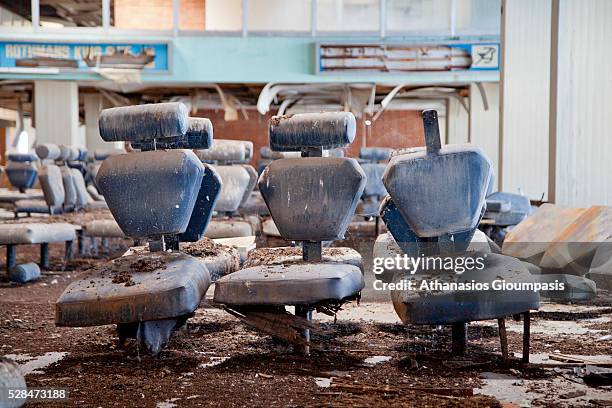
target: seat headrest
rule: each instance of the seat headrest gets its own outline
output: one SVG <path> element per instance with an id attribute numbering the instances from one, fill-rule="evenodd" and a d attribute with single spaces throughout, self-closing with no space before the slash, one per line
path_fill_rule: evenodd
<path id="1" fill-rule="evenodd" d="M 122 141 L 138 142 L 151 141 L 157 139 L 172 138 L 186 135 L 189 125 L 187 108 L 183 103 L 177 102 L 119 107 L 106 109 L 101 112 L 99 120 L 99 129 L 102 139 L 107 142 Z"/>
<path id="2" fill-rule="evenodd" d="M 215 165 L 214 168 L 222 181 L 222 185 L 219 198 L 214 209 L 219 212 L 233 212 L 237 211 L 245 196 L 250 186 L 251 190 L 254 186 L 251 182 L 252 174 L 243 166 L 233 165 Z"/>
<path id="3" fill-rule="evenodd" d="M 72 155 L 72 148 L 68 146 L 63 145 L 59 145 L 60 153 L 60 157 L 57 159 L 64 161 L 69 159 Z"/>
<path id="4" fill-rule="evenodd" d="M 36 146 L 35 151 L 38 157 L 42 160 L 48 159 L 51 160 L 55 160 L 59 159 L 61 155 L 61 151 L 59 146 L 55 144 L 41 144 Z"/>
<path id="5" fill-rule="evenodd" d="M 213 143 L 213 127 L 211 121 L 206 118 L 188 118 L 189 125 L 185 135 L 174 137 L 170 137 L 158 140 L 153 143 L 153 141 L 136 142 L 132 142 L 132 147 L 137 149 L 146 150 L 153 150 L 154 148 L 163 149 L 209 149 Z"/>
<path id="6" fill-rule="evenodd" d="M 81 153 L 78 147 L 69 147 L 71 146 L 67 147 L 70 149 L 70 154 L 67 160 L 71 161 L 75 161 L 79 159 Z"/>
<path id="7" fill-rule="evenodd" d="M 272 159 L 274 160 L 288 158 L 297 158 L 301 156 L 301 152 L 279 152 L 272 150 L 269 146 L 265 146 L 260 148 L 260 156 L 264 159 Z"/>
<path id="8" fill-rule="evenodd" d="M 197 150 L 196 153 L 202 162 L 218 162 L 226 164 L 235 163 L 244 163 L 249 161 L 249 148 L 252 153 L 252 142 L 248 142 L 236 140 L 218 139 L 214 141 L 212 148 L 205 150 Z"/>
<path id="9" fill-rule="evenodd" d="M 385 161 L 389 159 L 393 150 L 393 149 L 389 148 L 379 147 L 362 147 L 360 150 L 359 157 L 362 159 L 375 162 L 381 161 Z"/>
<path id="10" fill-rule="evenodd" d="M 17 162 L 29 162 L 36 161 L 39 159 L 38 158 L 34 152 L 23 153 L 15 152 L 8 152 L 7 157 L 8 161 Z"/>
<path id="11" fill-rule="evenodd" d="M 356 130 L 356 123 L 354 115 L 349 112 L 329 112 L 325 113 L 309 113 L 279 116 L 275 116 L 270 119 L 269 136 L 271 149 L 275 151 L 298 151 L 311 147 L 320 147 L 326 149 L 345 146 L 353 142 Z"/>
<path id="12" fill-rule="evenodd" d="M 88 154 L 88 150 L 84 148 L 78 148 L 79 152 L 79 155 L 77 159 L 75 160 L 81 161 L 85 161 L 87 158 Z"/>

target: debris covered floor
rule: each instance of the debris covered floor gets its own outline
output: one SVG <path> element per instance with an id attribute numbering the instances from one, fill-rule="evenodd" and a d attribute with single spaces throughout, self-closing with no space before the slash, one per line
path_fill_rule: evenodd
<path id="1" fill-rule="evenodd" d="M 351 304 L 338 314 L 338 320 L 319 314 L 314 315 L 324 334 L 313 335 L 313 342 L 318 345 L 310 357 L 293 354 L 289 348 L 248 328 L 233 317 L 210 304 L 210 295 L 184 329 L 177 333 L 159 357 L 143 356 L 132 341 L 125 351 L 116 350 L 115 326 L 84 328 L 57 328 L 54 324 L 54 303 L 68 283 L 83 276 L 84 270 L 100 260 L 76 259 L 63 264 L 56 261 L 38 282 L 21 286 L 0 279 L 0 354 L 8 356 L 22 364 L 29 387 L 67 388 L 70 393 L 69 404 L 75 406 L 124 406 L 128 403 L 147 407 L 200 406 L 355 406 L 377 404 L 420 406 L 496 406 L 510 402 L 526 406 L 612 406 L 612 387 L 588 387 L 581 379 L 583 365 L 550 359 L 550 354 L 574 355 L 589 363 L 612 366 L 612 295 L 602 292 L 596 300 L 586 304 L 573 305 L 543 304 L 539 312 L 533 312 L 531 347 L 532 366 L 519 364 L 522 323 L 507 320 L 510 349 L 518 357 L 506 365 L 501 362 L 496 321 L 475 322 L 468 327 L 468 355 L 464 358 L 452 358 L 449 353 L 450 329 L 400 325 L 390 302 L 365 294 L 361 305 Z M 51 260 L 58 260 L 64 247 L 51 245 Z M 38 249 L 24 247 L 19 256 L 31 256 Z M 65 406 L 67 402 L 55 402 L 44 406 Z M 605 369 L 586 364 L 588 371 Z M 43 406 L 40 402 L 27 406 Z"/>

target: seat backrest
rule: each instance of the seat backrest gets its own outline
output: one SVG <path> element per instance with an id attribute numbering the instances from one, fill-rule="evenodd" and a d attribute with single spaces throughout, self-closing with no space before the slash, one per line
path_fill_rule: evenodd
<path id="1" fill-rule="evenodd" d="M 75 203 L 76 209 L 81 209 L 85 208 L 90 200 L 89 195 L 85 181 L 82 172 L 77 168 L 70 169 L 72 174 L 74 185 L 76 192 L 76 201 Z"/>
<path id="2" fill-rule="evenodd" d="M 382 178 L 386 168 L 386 164 L 378 163 L 362 163 L 361 166 L 365 173 L 367 177 L 367 181 L 364 189 L 363 196 L 366 197 L 382 197 L 386 195 L 386 190 Z"/>
<path id="3" fill-rule="evenodd" d="M 12 152 L 7 155 L 8 162 L 5 171 L 12 186 L 22 191 L 32 187 L 35 182 L 38 171 L 35 164 L 37 157 L 34 153 L 16 153 Z"/>
<path id="4" fill-rule="evenodd" d="M 36 147 L 36 153 L 42 162 L 41 170 L 39 175 L 39 179 L 46 203 L 52 209 L 60 209 L 65 202 L 66 194 L 61 168 L 53 162 L 61 158 L 61 151 L 59 146 L 54 144 L 43 144 Z"/>
<path id="5" fill-rule="evenodd" d="M 323 150 L 345 146 L 353 141 L 355 136 L 355 119 L 351 112 L 335 112 L 315 114 L 298 114 L 290 116 L 273 117 L 270 121 L 269 135 L 271 148 L 276 151 L 301 151 L 303 157 L 276 160 L 269 164 L 260 177 L 259 188 L 282 237 L 289 240 L 318 242 L 325 240 L 342 239 L 365 186 L 366 176 L 356 160 L 351 158 L 323 157 Z"/>
<path id="6" fill-rule="evenodd" d="M 110 210 L 123 232 L 128 236 L 136 238 L 148 238 L 156 243 L 155 248 L 178 248 L 179 239 L 196 241 L 201 237 L 209 220 L 221 186 L 220 179 L 212 167 L 205 166 L 191 150 L 184 150 L 183 147 L 191 147 L 190 140 L 196 147 L 205 147 L 204 140 L 212 140 L 212 127 L 198 126 L 200 121 L 191 121 L 187 114 L 187 108 L 181 103 L 162 103 L 106 109 L 100 115 L 100 135 L 106 141 L 127 141 L 140 146 L 143 151 L 111 156 L 105 159 L 98 172 L 96 182 L 105 198 Z M 170 150 L 151 150 L 161 145 Z"/>
<path id="7" fill-rule="evenodd" d="M 211 148 L 206 150 L 197 150 L 196 153 L 200 159 L 204 162 L 212 164 L 228 165 L 231 164 L 245 164 L 250 162 L 253 156 L 253 142 L 248 141 L 221 139 L 216 139 Z"/>
<path id="8" fill-rule="evenodd" d="M 378 147 L 362 147 L 360 149 L 359 158 L 365 161 L 374 163 L 387 161 L 390 157 L 392 152 L 392 148 Z"/>
<path id="9" fill-rule="evenodd" d="M 223 186 L 218 200 L 215 209 L 218 213 L 232 213 L 238 210 L 241 205 L 245 203 L 256 185 L 258 176 L 256 171 L 249 163 L 253 156 L 253 143 L 248 141 L 217 139 L 209 150 L 196 150 L 196 153 L 202 162 L 212 164 L 223 181 Z"/>
<path id="10" fill-rule="evenodd" d="M 468 144 L 441 146 L 437 115 L 437 111 L 429 110 L 422 113 L 427 148 L 412 149 L 395 154 L 391 159 L 383 177 L 385 187 L 406 222 L 418 237 L 435 237 L 467 231 L 476 228 L 482 216 L 487 188 L 491 175 L 492 167 L 490 161 L 479 148 Z"/>

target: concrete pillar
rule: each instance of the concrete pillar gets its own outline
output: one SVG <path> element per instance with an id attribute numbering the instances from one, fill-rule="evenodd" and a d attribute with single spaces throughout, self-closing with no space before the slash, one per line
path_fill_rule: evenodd
<path id="1" fill-rule="evenodd" d="M 482 85 L 485 92 L 489 108 L 485 110 L 484 103 L 477 85 L 471 83 L 470 90 L 470 135 L 471 143 L 480 147 L 492 162 L 496 178 L 494 186 L 494 192 L 497 188 L 498 176 L 500 171 L 499 166 L 499 117 L 500 113 L 499 102 L 499 83 L 483 83 Z"/>
<path id="2" fill-rule="evenodd" d="M 83 97 L 85 117 L 85 136 L 87 149 L 92 152 L 96 150 L 110 150 L 114 149 L 114 143 L 104 142 L 100 136 L 98 122 L 100 113 L 103 108 L 102 97 L 100 94 L 84 94 Z"/>
<path id="3" fill-rule="evenodd" d="M 83 142 L 78 134 L 79 116 L 78 86 L 76 82 L 52 81 L 35 81 L 34 96 L 34 114 L 37 144 L 47 143 L 64 144 L 78 147 L 82 147 Z"/>
<path id="4" fill-rule="evenodd" d="M 514 193 L 520 188 L 530 199 L 548 198 L 549 146 L 549 121 L 551 0 L 504 0 L 503 5 L 501 31 L 501 49 L 500 130 L 501 144 L 500 169 L 498 179 L 501 190 Z"/>
<path id="5" fill-rule="evenodd" d="M 446 137 L 449 144 L 463 144 L 468 142 L 469 136 L 469 125 L 468 127 L 469 118 L 468 113 L 457 98 L 449 98 L 448 103 L 448 109 L 446 119 L 448 122 L 447 129 L 448 127 L 448 134 Z M 465 98 L 463 98 L 463 102 L 466 106 L 470 102 Z"/>
<path id="6" fill-rule="evenodd" d="M 609 156 L 612 151 L 612 139 L 609 132 L 612 127 L 612 78 L 610 71 L 612 56 L 609 51 L 612 40 L 612 2 L 605 0 L 576 1 L 568 0 L 553 0 L 553 35 L 551 65 L 551 141 L 555 148 L 551 156 L 553 174 L 551 186 L 556 204 L 576 206 L 612 205 L 612 184 L 609 179 L 612 172 L 612 161 Z"/>

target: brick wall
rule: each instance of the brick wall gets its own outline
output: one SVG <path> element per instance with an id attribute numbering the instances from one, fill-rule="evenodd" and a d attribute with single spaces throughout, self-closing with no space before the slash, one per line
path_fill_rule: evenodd
<path id="1" fill-rule="evenodd" d="M 424 145 L 424 136 L 419 111 L 410 111 L 388 110 L 373 125 L 367 141 L 367 146 L 387 147 L 395 148 L 420 146 Z M 249 120 L 244 120 L 241 115 L 237 121 L 227 122 L 223 119 L 224 114 L 222 110 L 199 110 L 195 116 L 207 117 L 212 121 L 214 129 L 214 138 L 221 139 L 248 140 L 254 142 L 254 164 L 259 158 L 260 147 L 268 145 L 268 122 L 271 115 L 263 116 L 253 110 L 248 110 Z M 358 119 L 356 139 L 348 149 L 347 156 L 358 157 L 359 148 L 362 146 L 364 129 L 363 120 Z"/>
<path id="2" fill-rule="evenodd" d="M 173 27 L 172 0 L 114 0 L 114 24 L 116 28 L 133 29 L 171 30 Z M 204 30 L 205 24 L 205 4 L 204 0 L 180 0 L 179 26 L 181 30 Z"/>

